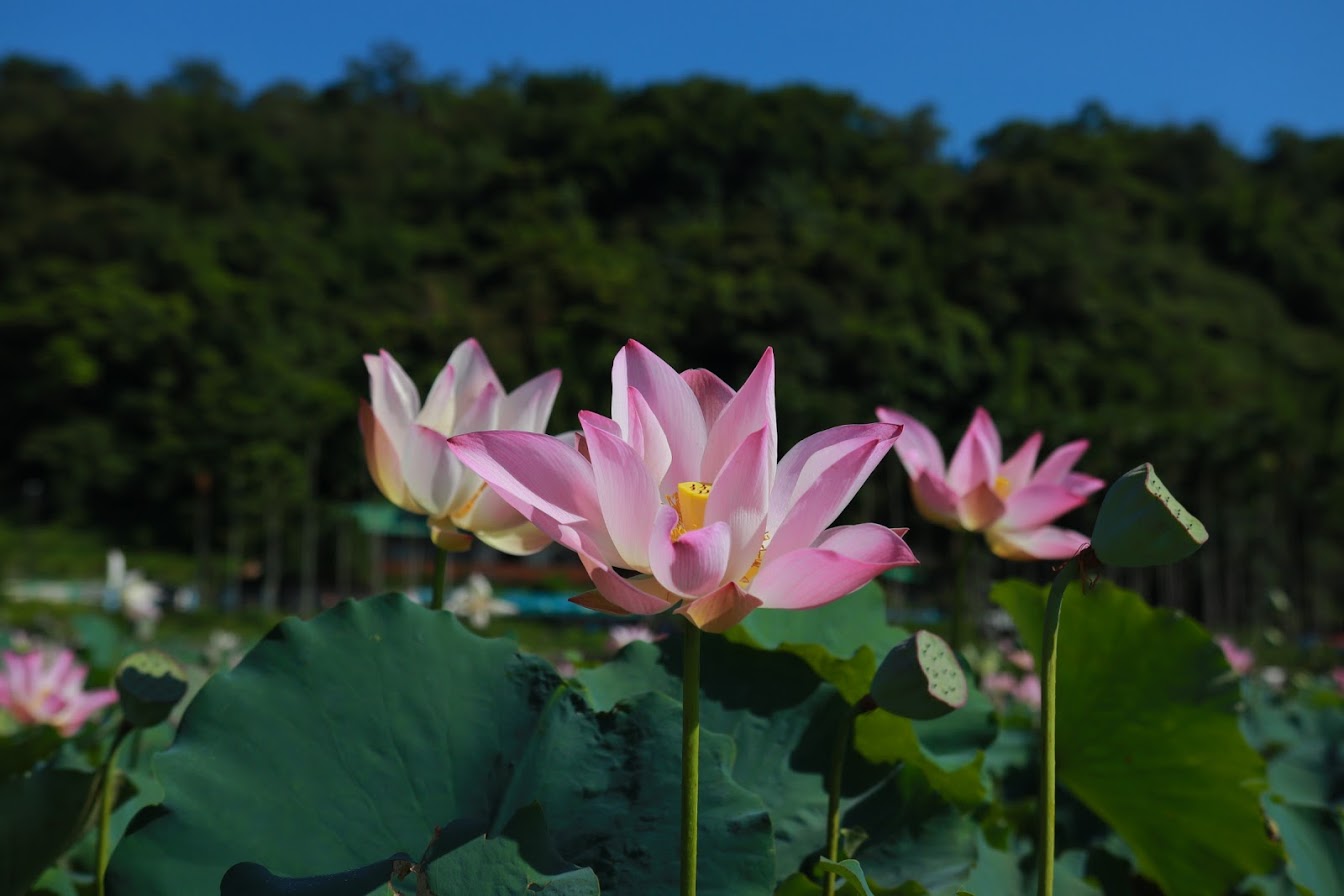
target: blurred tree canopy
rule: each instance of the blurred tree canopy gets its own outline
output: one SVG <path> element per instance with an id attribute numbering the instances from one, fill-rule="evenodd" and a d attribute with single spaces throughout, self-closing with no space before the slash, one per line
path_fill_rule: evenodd
<path id="1" fill-rule="evenodd" d="M 1091 437 L 1083 468 L 1110 479 L 1146 458 L 1209 524 L 1220 553 L 1195 588 L 1239 590 L 1247 601 L 1281 585 L 1325 615 L 1344 565 L 1344 213 L 1344 137 L 1311 138 L 1276 130 L 1261 158 L 1240 156 L 1206 126 L 1137 126 L 1089 103 L 1068 123 L 1009 122 L 982 138 L 973 163 L 940 156 L 941 132 L 932 109 L 889 115 L 848 95 L 800 85 L 762 91 L 706 78 L 620 89 L 593 75 L 502 72 L 475 86 L 426 75 L 408 50 L 388 45 L 349 65 L 344 79 L 316 92 L 283 82 L 247 98 L 213 63 L 190 60 L 146 91 L 91 86 L 69 68 L 19 56 L 0 61 L 0 353 L 8 423 L 0 452 L 0 509 L 14 521 L 30 515 L 100 530 L 122 543 L 189 547 L 199 501 L 255 534 L 268 514 L 298 515 L 304 505 L 369 495 L 353 410 L 367 385 L 360 354 L 388 347 L 424 388 L 458 340 L 477 335 L 509 387 L 550 366 L 566 375 L 552 429 L 570 428 L 577 409 L 607 407 L 611 356 L 627 337 L 639 338 L 677 366 L 706 366 L 737 383 L 769 343 L 778 351 L 782 443 L 836 423 L 871 420 L 876 404 L 896 405 L 925 418 L 950 448 L 978 403 L 994 412 L 1010 444 L 1041 428 L 1049 443 Z M 894 459 L 866 499 L 880 520 L 926 529 L 902 500 Z"/>

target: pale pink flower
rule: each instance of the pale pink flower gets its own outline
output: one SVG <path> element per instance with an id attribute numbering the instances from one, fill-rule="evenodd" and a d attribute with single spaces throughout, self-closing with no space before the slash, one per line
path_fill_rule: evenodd
<path id="1" fill-rule="evenodd" d="M 990 549 L 998 556 L 1009 560 L 1065 559 L 1073 556 L 1088 540 L 1084 534 L 1046 524 L 1083 504 L 1088 496 L 1104 486 L 1104 481 L 1072 470 L 1090 443 L 1080 439 L 1058 448 L 1037 467 L 1036 462 L 1043 438 L 1039 432 L 1030 436 L 1013 456 L 1003 461 L 1001 438 L 988 412 L 979 407 L 948 465 L 936 438 L 922 423 L 905 413 L 881 406 L 876 412 L 879 419 L 906 427 L 894 447 L 911 481 L 915 505 L 926 519 L 956 531 L 984 532 Z"/>
<path id="2" fill-rule="evenodd" d="M 981 690 L 992 697 L 1005 697 L 1013 694 L 1019 684 L 1016 676 L 1008 672 L 993 672 L 983 676 L 980 684 Z"/>
<path id="3" fill-rule="evenodd" d="M 470 532 L 495 549 L 517 555 L 536 553 L 550 540 L 487 487 L 480 477 L 461 465 L 446 447 L 447 436 L 480 430 L 507 429 L 540 433 L 545 429 L 560 383 L 560 372 L 555 369 L 528 381 L 511 393 L 506 392 L 476 339 L 467 339 L 456 348 L 434 382 L 422 407 L 415 384 L 390 354 L 366 355 L 372 403 L 361 400 L 359 419 L 368 466 L 374 482 L 389 501 L 406 510 L 428 517 L 435 543 L 447 550 L 462 550 L 470 544 Z"/>
<path id="4" fill-rule="evenodd" d="M 578 448 L 551 437 L 522 432 L 479 432 L 455 437 L 448 443 L 459 459 L 489 483 L 501 497 L 559 543 L 577 552 L 597 589 L 573 600 L 587 607 L 614 613 L 654 614 L 681 602 L 678 611 L 706 631 L 725 631 L 757 607 L 803 609 L 843 597 L 887 569 L 917 562 L 898 531 L 872 523 L 828 528 L 890 448 L 901 427 L 883 423 L 837 427 L 808 437 L 778 460 L 774 390 L 774 357 L 768 348 L 739 392 L 705 369 L 678 372 L 633 339 L 618 352 L 613 367 L 612 417 L 583 411 Z M 639 574 L 623 578 L 618 568 Z"/>
<path id="5" fill-rule="evenodd" d="M 653 643 L 659 640 L 664 636 L 656 634 L 649 626 L 640 624 L 631 625 L 613 625 L 608 629 L 606 645 L 608 652 L 615 653 L 629 644 L 638 641 Z"/>
<path id="6" fill-rule="evenodd" d="M 1034 669 L 1034 658 L 1030 651 L 1018 648 L 1020 649 L 1012 649 L 1005 652 L 1005 659 L 1020 670 L 1026 672 L 1032 672 Z"/>
<path id="7" fill-rule="evenodd" d="M 1239 676 L 1245 675 L 1254 667 L 1255 661 L 1253 652 L 1248 648 L 1240 647 L 1229 635 L 1217 635 L 1214 640 L 1220 648 L 1231 670 Z"/>
<path id="8" fill-rule="evenodd" d="M 1337 687 L 1342 691 L 1344 691 L 1344 667 L 1337 667 L 1331 670 L 1331 675 Z"/>
<path id="9" fill-rule="evenodd" d="M 82 690 L 88 669 L 75 661 L 73 651 L 64 648 L 52 651 L 34 651 L 24 654 L 8 651 L 4 653 L 4 674 L 0 676 L 0 709 L 4 709 L 20 723 L 29 725 L 46 724 L 55 727 L 66 737 L 73 736 L 90 716 L 118 700 L 114 689 Z"/>
<path id="10" fill-rule="evenodd" d="M 1041 691 L 1041 680 L 1037 674 L 1028 674 L 1021 679 L 1012 693 L 1017 700 L 1036 710 L 1040 709 L 1042 700 Z"/>

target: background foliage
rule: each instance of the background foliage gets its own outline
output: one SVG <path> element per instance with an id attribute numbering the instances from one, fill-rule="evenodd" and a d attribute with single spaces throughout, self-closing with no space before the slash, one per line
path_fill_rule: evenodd
<path id="1" fill-rule="evenodd" d="M 923 417 L 950 442 L 978 403 L 994 412 L 1011 444 L 1040 427 L 1051 444 L 1086 434 L 1094 442 L 1082 468 L 1109 478 L 1148 458 L 1216 535 L 1196 564 L 1130 585 L 1220 623 L 1255 620 L 1269 587 L 1285 588 L 1303 625 L 1331 625 L 1329 583 L 1344 571 L 1335 545 L 1344 531 L 1344 327 L 1344 138 L 1273 133 L 1261 158 L 1239 156 L 1208 127 L 1144 127 L 1116 120 L 1095 103 L 1058 125 L 1013 121 L 984 136 L 974 162 L 945 159 L 932 109 L 892 116 L 846 95 L 799 85 L 764 91 L 707 79 L 620 89 L 593 75 L 503 72 L 476 86 L 423 74 L 409 52 L 389 45 L 350 65 L 344 79 L 316 92 L 283 82 L 245 98 L 213 64 L 188 61 L 147 91 L 87 85 L 73 70 L 20 56 L 0 61 L 0 370 L 7 389 L 7 438 L 0 440 L 0 513 L 11 525 L 56 522 L 102 533 L 125 546 L 244 555 L 266 541 L 291 575 L 301 565 L 288 533 L 301 521 L 299 542 L 332 537 L 334 504 L 369 495 L 352 414 L 366 383 L 360 353 L 388 347 L 424 386 L 460 338 L 479 336 L 508 386 L 550 366 L 566 373 L 553 429 L 569 428 L 578 408 L 605 406 L 611 357 L 626 337 L 640 338 L 677 366 L 706 366 L 740 381 L 767 343 L 779 352 L 782 442 L 837 423 L 871 419 L 875 404 L 893 404 Z M 894 460 L 860 498 L 864 514 L 915 523 Z M 915 549 L 942 546 L 926 525 L 916 525 Z"/>

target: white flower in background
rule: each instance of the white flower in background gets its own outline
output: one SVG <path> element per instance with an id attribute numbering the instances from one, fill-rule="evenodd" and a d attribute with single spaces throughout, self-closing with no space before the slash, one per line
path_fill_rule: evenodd
<path id="1" fill-rule="evenodd" d="M 493 616 L 513 616 L 519 613 L 517 605 L 505 600 L 495 598 L 493 590 L 488 580 L 479 573 L 473 573 L 468 576 L 465 584 L 452 590 L 446 602 L 444 608 L 458 616 L 467 618 L 473 627 L 479 630 L 485 628 Z"/>
<path id="2" fill-rule="evenodd" d="M 163 590 L 160 586 L 145 579 L 141 571 L 133 570 L 127 573 L 120 595 L 121 609 L 124 615 L 133 623 L 137 636 L 143 639 L 151 637 L 155 627 L 162 614 L 160 603 Z"/>
<path id="3" fill-rule="evenodd" d="M 210 634 L 203 652 L 206 658 L 212 665 L 217 667 L 226 665 L 230 667 L 236 666 L 241 658 L 242 639 L 236 633 L 223 629 L 215 629 Z"/>
<path id="4" fill-rule="evenodd" d="M 629 644 L 636 641 L 643 641 L 652 643 L 663 638 L 646 625 L 636 624 L 632 625 L 614 625 L 610 627 L 606 644 L 609 653 L 615 653 Z"/>

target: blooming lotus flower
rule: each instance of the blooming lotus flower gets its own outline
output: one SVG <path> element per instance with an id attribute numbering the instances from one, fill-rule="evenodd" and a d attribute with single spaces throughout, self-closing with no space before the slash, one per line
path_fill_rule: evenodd
<path id="1" fill-rule="evenodd" d="M 1331 670 L 1331 675 L 1337 687 L 1342 691 L 1344 691 L 1344 667 L 1337 667 Z"/>
<path id="2" fill-rule="evenodd" d="M 1215 639 L 1232 671 L 1239 676 L 1247 674 L 1254 666 L 1254 654 L 1250 649 L 1239 646 L 1229 635 L 1219 635 Z"/>
<path id="3" fill-rule="evenodd" d="M 612 613 L 654 614 L 674 606 L 704 631 L 725 631 L 757 607 L 800 609 L 834 601 L 892 567 L 917 563 L 898 531 L 872 523 L 828 528 L 890 448 L 901 427 L 883 423 L 837 427 L 806 438 L 779 460 L 777 453 L 773 352 L 768 349 L 739 392 L 705 369 L 677 372 L 646 347 L 632 340 L 615 356 L 611 418 L 583 411 L 579 446 L 527 432 L 478 432 L 454 437 L 448 444 L 460 460 L 488 482 L 501 497 L 559 543 L 578 553 L 596 588 L 574 600 L 584 606 Z M 617 570 L 638 573 L 624 578 Z"/>
<path id="4" fill-rule="evenodd" d="M 479 477 L 461 465 L 446 448 L 447 436 L 480 430 L 505 429 L 540 433 L 545 429 L 561 381 L 560 371 L 552 370 L 526 382 L 511 393 L 506 393 L 477 340 L 469 339 L 458 345 L 434 382 L 423 406 L 413 382 L 390 354 L 366 355 L 372 403 L 361 400 L 359 420 L 370 474 L 383 495 L 396 506 L 428 517 L 435 544 L 446 550 L 463 550 L 471 544 L 470 531 L 485 543 L 505 553 L 524 555 L 540 551 L 550 540 L 489 489 Z"/>
<path id="5" fill-rule="evenodd" d="M 495 598 L 493 590 L 487 578 L 479 573 L 471 573 L 465 584 L 454 589 L 445 603 L 444 609 L 466 618 L 477 630 L 486 628 L 491 618 L 497 616 L 513 616 L 519 613 L 519 607 L 512 602 Z"/>
<path id="6" fill-rule="evenodd" d="M 118 700 L 115 689 L 82 690 L 88 669 L 75 661 L 74 653 L 67 648 L 54 651 L 34 651 L 24 654 L 8 651 L 4 653 L 4 672 L 0 677 L 0 709 L 5 710 L 21 724 L 45 724 L 56 727 L 65 738 L 74 735 L 90 716 Z"/>
<path id="7" fill-rule="evenodd" d="M 991 550 L 999 557 L 1014 560 L 1071 558 L 1089 539 L 1081 533 L 1048 525 L 1052 520 L 1084 504 L 1087 496 L 1105 486 L 1103 480 L 1071 470 L 1088 446 L 1087 440 L 1075 440 L 1055 450 L 1037 468 L 1036 463 L 1043 438 L 1039 432 L 1030 436 L 1013 456 L 1003 461 L 1001 439 L 992 419 L 983 408 L 977 408 L 968 429 L 947 466 L 937 440 L 925 425 L 901 411 L 878 407 L 878 419 L 906 427 L 894 448 L 911 480 L 915 504 L 924 518 L 950 529 L 984 533 Z"/>

